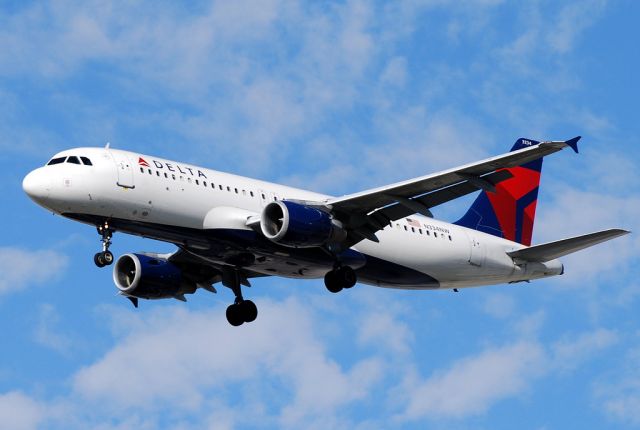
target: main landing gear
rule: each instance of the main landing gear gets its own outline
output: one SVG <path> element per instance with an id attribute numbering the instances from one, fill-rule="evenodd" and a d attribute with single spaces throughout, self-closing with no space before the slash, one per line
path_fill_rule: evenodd
<path id="1" fill-rule="evenodd" d="M 328 290 L 333 293 L 337 293 L 344 289 L 352 288 L 357 283 L 357 276 L 354 270 L 348 266 L 336 266 L 333 270 L 327 272 L 324 278 L 325 285 Z"/>
<path id="2" fill-rule="evenodd" d="M 113 234 L 113 230 L 109 228 L 108 222 L 105 221 L 102 225 L 97 226 L 97 232 L 101 235 L 102 251 L 94 255 L 94 262 L 97 267 L 103 267 L 112 264 L 114 260 L 114 256 L 109 250 L 111 243 L 111 239 Z"/>
<path id="3" fill-rule="evenodd" d="M 235 296 L 234 303 L 229 306 L 226 311 L 226 317 L 229 323 L 233 326 L 239 326 L 246 322 L 247 323 L 254 321 L 257 317 L 258 311 L 256 305 L 250 300 L 245 300 L 242 295 L 241 286 L 242 282 L 248 285 L 248 281 L 244 279 L 237 269 L 230 269 L 230 270 L 223 272 L 223 284 L 231 289 Z"/>

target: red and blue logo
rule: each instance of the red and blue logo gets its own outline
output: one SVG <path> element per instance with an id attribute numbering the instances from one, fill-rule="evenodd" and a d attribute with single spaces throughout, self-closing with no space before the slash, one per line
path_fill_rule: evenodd
<path id="1" fill-rule="evenodd" d="M 459 220 L 455 224 L 497 236 L 529 246 L 531 244 L 542 166 L 542 158 L 520 166 L 506 169 L 511 173 L 512 177 L 496 185 L 496 193 L 482 192 L 465 215 Z M 534 140 L 521 138 L 517 140 L 512 149 L 514 151 L 540 143 Z"/>

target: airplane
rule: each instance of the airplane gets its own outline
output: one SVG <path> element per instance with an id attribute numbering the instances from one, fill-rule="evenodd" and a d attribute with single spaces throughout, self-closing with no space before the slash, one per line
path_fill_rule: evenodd
<path id="1" fill-rule="evenodd" d="M 98 268 L 114 264 L 113 279 L 119 293 L 138 307 L 138 299 L 174 298 L 186 302 L 185 295 L 201 289 L 216 293 L 216 282 L 230 289 L 236 298 L 226 311 L 227 322 L 236 327 L 257 319 L 257 305 L 243 297 L 242 286 L 251 286 L 251 279 L 270 276 L 304 279 L 324 279 L 325 287 L 334 294 L 360 283 L 387 288 L 417 290 L 457 289 L 476 286 L 530 281 L 565 273 L 560 257 L 629 233 L 621 229 L 611 229 L 543 244 L 531 246 L 543 157 L 568 147 L 577 153 L 579 136 L 566 141 L 537 141 L 520 137 L 508 153 L 447 170 L 372 189 L 336 197 L 226 173 L 157 157 L 112 148 L 82 147 L 56 153 L 45 165 L 25 175 L 23 189 L 34 202 L 60 216 L 96 227 L 103 247 L 93 258 Z M 143 252 L 122 254 L 116 261 L 109 249 L 115 231 L 176 244 L 177 251 L 167 254 Z M 481 192 L 460 220 L 450 223 L 434 219 L 431 208 L 477 191 Z"/>

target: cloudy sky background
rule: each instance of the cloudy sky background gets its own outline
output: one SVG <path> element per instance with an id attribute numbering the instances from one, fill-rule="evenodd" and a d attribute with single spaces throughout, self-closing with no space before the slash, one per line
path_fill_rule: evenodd
<path id="1" fill-rule="evenodd" d="M 640 4 L 630 0 L 537 1 L 435 0 L 397 2 L 197 1 L 178 7 L 172 1 L 3 2 L 0 6 L 0 201 L 3 208 L 0 241 L 0 428 L 152 429 L 157 428 L 344 428 L 527 429 L 640 427 L 640 260 L 640 203 L 638 87 Z M 562 140 L 582 134 L 581 155 L 565 151 L 546 159 L 534 243 L 619 226 L 637 233 L 565 259 L 567 275 L 541 282 L 465 290 L 460 293 L 390 291 L 362 285 L 338 296 L 327 293 L 321 281 L 259 280 L 248 293 L 261 309 L 256 323 L 232 329 L 223 313 L 233 296 L 225 288 L 217 296 L 201 291 L 188 301 L 143 302 L 137 311 L 116 295 L 109 269 L 98 270 L 91 261 L 100 244 L 95 230 L 45 213 L 21 192 L 21 177 L 64 148 L 104 144 L 338 195 L 416 176 L 505 152 L 518 137 Z M 166 244 L 116 234 L 113 252 L 172 251 Z M 469 203 L 468 199 L 434 209 L 437 217 L 455 221 Z"/>

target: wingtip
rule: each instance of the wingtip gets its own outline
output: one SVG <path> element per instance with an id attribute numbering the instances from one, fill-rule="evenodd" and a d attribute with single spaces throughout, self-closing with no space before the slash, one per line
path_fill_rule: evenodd
<path id="1" fill-rule="evenodd" d="M 578 142 L 581 138 L 581 136 L 577 136 L 573 138 L 566 141 L 565 140 L 565 144 L 571 147 L 577 155 L 579 153 L 578 144 Z"/>

